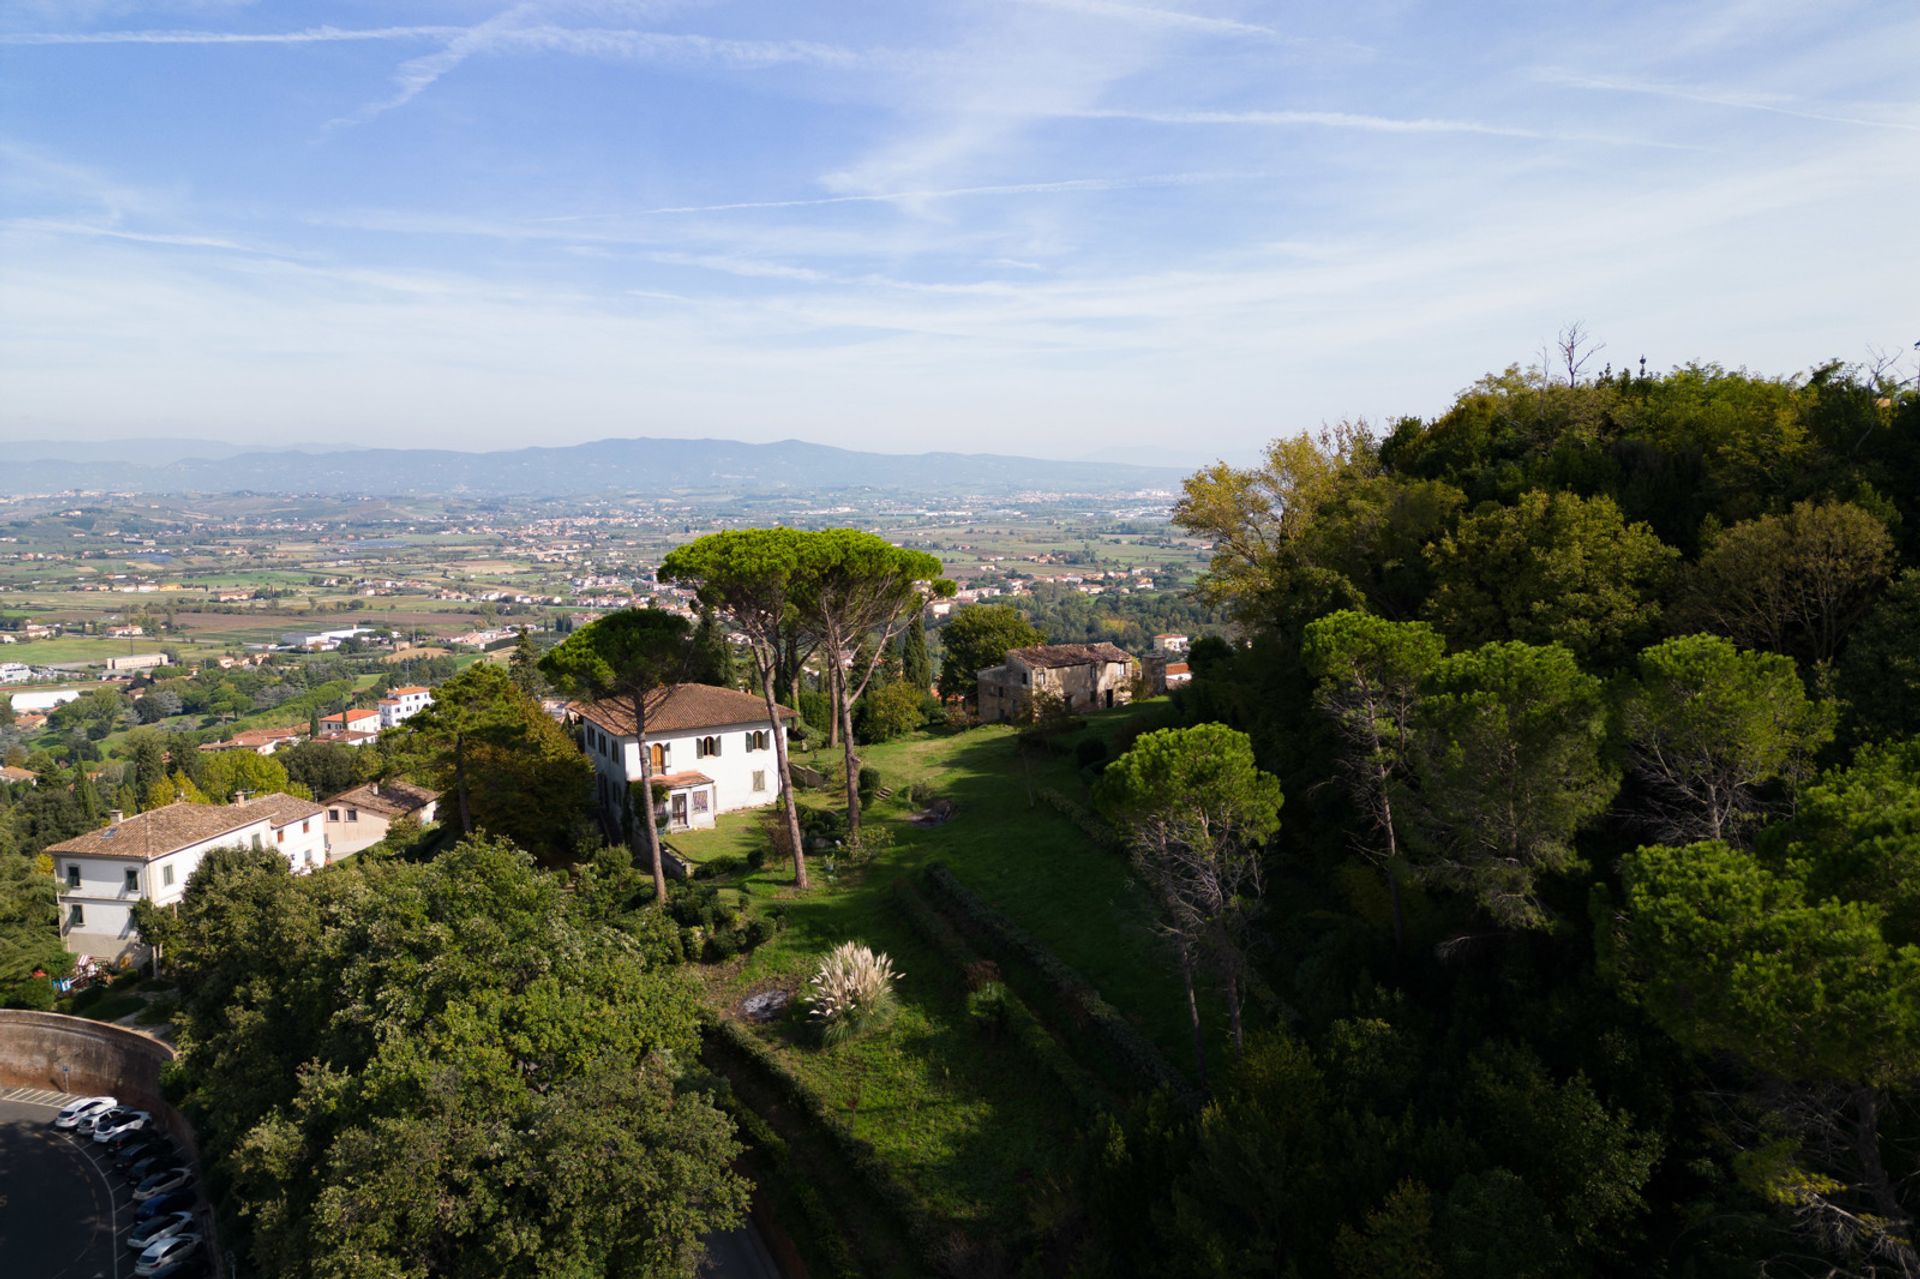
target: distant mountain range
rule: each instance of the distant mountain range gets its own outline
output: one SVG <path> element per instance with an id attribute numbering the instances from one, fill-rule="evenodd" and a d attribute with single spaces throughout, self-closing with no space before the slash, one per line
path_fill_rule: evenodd
<path id="1" fill-rule="evenodd" d="M 0 442 L 0 491 L 14 494 L 96 489 L 150 493 L 326 493 L 356 496 L 461 495 L 472 496 L 572 496 L 645 492 L 758 494 L 850 488 L 980 494 L 1038 490 L 1086 493 L 1174 488 L 1186 472 L 1181 468 L 1098 461 L 1059 461 L 986 454 L 935 453 L 900 455 L 854 451 L 796 441 L 756 444 L 719 440 L 629 438 L 558 447 L 479 452 L 446 450 L 350 448 L 321 453 L 316 445 L 254 452 L 231 444 L 177 440 L 86 443 Z"/>

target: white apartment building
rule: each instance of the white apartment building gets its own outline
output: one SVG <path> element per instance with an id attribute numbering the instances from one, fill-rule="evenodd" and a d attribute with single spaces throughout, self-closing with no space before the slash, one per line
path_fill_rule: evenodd
<path id="1" fill-rule="evenodd" d="M 24 663 L 14 662 L 0 663 L 0 684 L 24 683 L 29 680 L 31 673 L 30 667 Z"/>
<path id="2" fill-rule="evenodd" d="M 405 686 L 391 689 L 378 703 L 379 723 L 381 730 L 392 728 L 410 718 L 431 704 L 433 699 L 431 690 L 423 686 Z"/>
<path id="3" fill-rule="evenodd" d="M 133 926 L 132 903 L 145 899 L 165 906 L 181 900 L 188 879 L 206 853 L 216 848 L 248 845 L 276 850 L 287 858 L 290 870 L 303 874 L 326 863 L 325 825 L 321 806 L 276 793 L 221 806 L 178 802 L 128 818 L 116 812 L 110 825 L 47 848 L 59 883 L 60 931 L 68 950 L 111 961 L 143 951 Z"/>
<path id="4" fill-rule="evenodd" d="M 784 721 L 798 717 L 790 708 L 777 708 L 782 724 L 769 720 L 761 696 L 702 684 L 676 684 L 660 690 L 646 701 L 646 741 L 652 777 L 668 789 L 665 811 L 669 831 L 710 828 L 718 813 L 773 804 L 780 797 L 774 732 L 786 732 Z M 572 706 L 582 726 L 582 743 L 596 767 L 596 797 L 614 825 L 624 828 L 628 784 L 642 780 L 640 746 L 631 706 L 623 697 Z"/>

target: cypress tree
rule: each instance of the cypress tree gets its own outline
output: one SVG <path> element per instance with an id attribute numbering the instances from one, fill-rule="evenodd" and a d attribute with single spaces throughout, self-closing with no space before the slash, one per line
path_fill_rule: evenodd
<path id="1" fill-rule="evenodd" d="M 914 688 L 917 693 L 926 693 L 933 683 L 933 669 L 928 651 L 923 615 L 907 625 L 902 638 L 901 671 L 903 681 Z"/>

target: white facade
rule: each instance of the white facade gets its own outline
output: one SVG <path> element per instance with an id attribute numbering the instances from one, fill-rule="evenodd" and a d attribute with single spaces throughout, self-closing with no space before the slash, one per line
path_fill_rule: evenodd
<path id="1" fill-rule="evenodd" d="M 379 701 L 380 728 L 385 729 L 395 727 L 427 707 L 433 700 L 431 691 L 424 687 L 410 686 L 390 690 L 389 694 Z"/>
<path id="2" fill-rule="evenodd" d="M 219 812 L 237 809 L 234 827 L 169 847 L 151 845 L 130 855 L 109 851 L 115 833 L 154 814 L 144 814 L 48 849 L 59 885 L 60 929 L 68 951 L 114 960 L 139 948 L 133 922 L 133 904 L 143 898 L 164 906 L 179 902 L 188 879 L 206 853 L 216 848 L 242 846 L 274 849 L 286 857 L 293 873 L 306 873 L 326 863 L 325 821 L 318 806 L 278 795 L 252 803 L 227 806 Z"/>
<path id="3" fill-rule="evenodd" d="M 716 814 L 772 804 L 779 799 L 779 781 L 773 732 L 784 732 L 762 714 L 755 718 L 647 733 L 653 777 L 668 786 L 668 830 L 700 829 L 713 826 Z M 583 716 L 583 745 L 596 769 L 596 795 L 603 807 L 618 820 L 624 812 L 627 786 L 642 779 L 639 738 L 631 734 L 619 735 L 587 714 Z"/>
<path id="4" fill-rule="evenodd" d="M 25 664 L 16 662 L 0 663 L 0 684 L 20 683 L 25 682 L 30 678 L 31 672 L 30 667 Z"/>
<path id="5" fill-rule="evenodd" d="M 81 695 L 79 691 L 70 689 L 16 693 L 10 697 L 16 713 L 46 712 L 61 704 L 77 700 Z"/>

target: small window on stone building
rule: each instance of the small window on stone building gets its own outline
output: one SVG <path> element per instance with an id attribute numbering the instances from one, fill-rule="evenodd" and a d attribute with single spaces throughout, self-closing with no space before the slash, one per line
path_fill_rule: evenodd
<path id="1" fill-rule="evenodd" d="M 124 887 L 126 891 L 136 892 L 140 889 L 138 869 L 127 869 L 124 873 Z"/>
<path id="2" fill-rule="evenodd" d="M 76 864 L 69 864 L 66 869 L 66 880 L 68 888 L 79 888 L 81 881 L 81 870 Z"/>
<path id="3" fill-rule="evenodd" d="M 174 868 L 170 865 L 162 867 L 162 882 L 164 886 L 172 886 L 174 882 Z"/>

